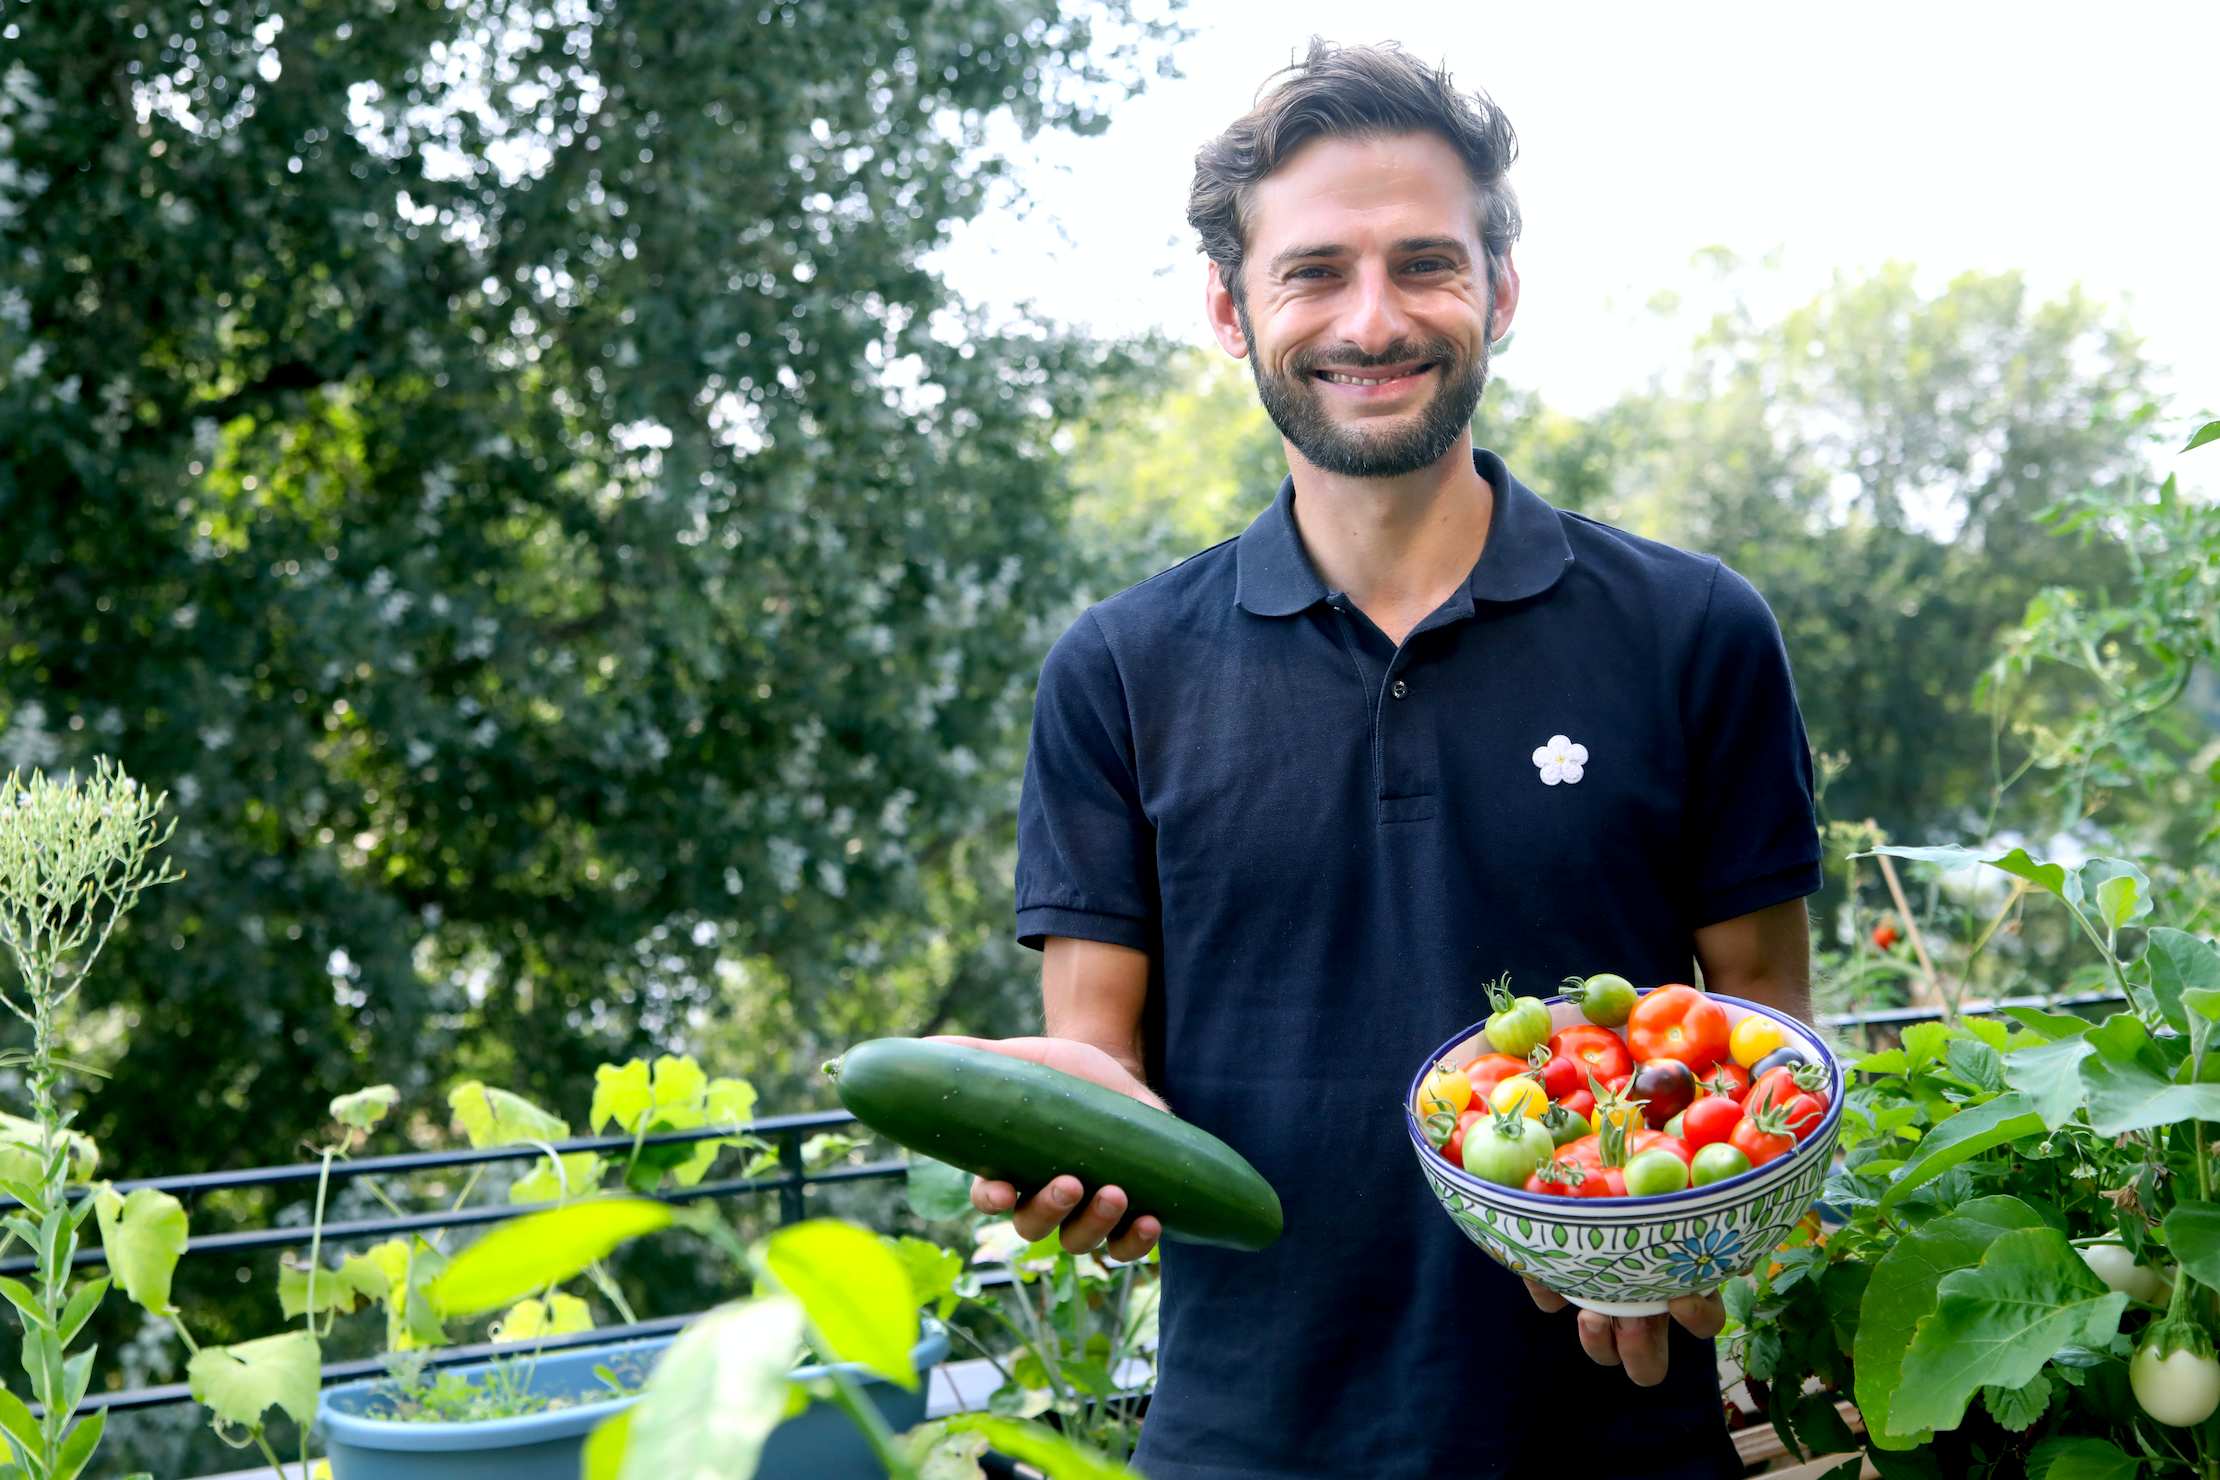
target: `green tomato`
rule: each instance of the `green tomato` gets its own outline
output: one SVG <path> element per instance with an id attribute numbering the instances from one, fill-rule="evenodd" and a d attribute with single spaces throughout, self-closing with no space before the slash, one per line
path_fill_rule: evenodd
<path id="1" fill-rule="evenodd" d="M 1520 1115 L 1495 1117 L 1473 1123 L 1467 1131 L 1462 1149 L 1465 1169 L 1475 1177 L 1501 1186 L 1523 1188 L 1540 1163 L 1554 1158 L 1556 1145 L 1549 1131 L 1536 1119 Z"/>
<path id="2" fill-rule="evenodd" d="M 1751 1169 L 1751 1162 L 1743 1151 L 1724 1141 L 1704 1146 L 1695 1153 L 1691 1169 L 1693 1185 L 1703 1186 L 1743 1174 Z"/>
<path id="3" fill-rule="evenodd" d="M 1522 997 L 1511 1000 L 1487 1019 L 1486 1033 L 1495 1051 L 1523 1059 L 1550 1037 L 1552 1030 L 1551 1014 L 1540 1000 L 1532 997 Z"/>
<path id="4" fill-rule="evenodd" d="M 1585 1118 L 1567 1109 L 1562 1104 L 1553 1104 L 1538 1120 L 1550 1132 L 1554 1145 L 1560 1148 L 1592 1133 L 1592 1127 Z"/>
<path id="5" fill-rule="evenodd" d="M 1685 1111 L 1673 1115 L 1662 1128 L 1664 1134 L 1680 1140 L 1683 1136 L 1683 1118 Z"/>
<path id="6" fill-rule="evenodd" d="M 1671 1151 L 1659 1147 L 1641 1153 L 1628 1161 L 1623 1174 L 1629 1196 L 1661 1196 L 1681 1191 L 1688 1186 L 1689 1166 Z"/>
<path id="7" fill-rule="evenodd" d="M 1588 1021 L 1601 1027 L 1620 1028 L 1627 1022 L 1638 1000 L 1636 990 L 1628 980 L 1618 975 L 1606 973 L 1590 977 L 1567 990 L 1566 995 L 1577 1003 Z"/>

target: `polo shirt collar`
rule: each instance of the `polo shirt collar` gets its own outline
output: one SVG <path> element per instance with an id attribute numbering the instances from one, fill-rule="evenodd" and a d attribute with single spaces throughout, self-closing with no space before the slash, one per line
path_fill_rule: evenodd
<path id="1" fill-rule="evenodd" d="M 1489 481 L 1496 495 L 1487 541 L 1466 585 L 1445 604 L 1444 618 L 1469 615 L 1474 602 L 1520 602 L 1552 589 L 1574 559 L 1557 511 L 1512 476 L 1496 453 L 1479 448 L 1475 453 L 1476 470 Z M 1276 618 L 1300 613 L 1331 595 L 1316 573 L 1303 549 L 1293 514 L 1294 486 L 1289 476 L 1273 502 L 1237 540 L 1236 604 L 1253 615 Z"/>

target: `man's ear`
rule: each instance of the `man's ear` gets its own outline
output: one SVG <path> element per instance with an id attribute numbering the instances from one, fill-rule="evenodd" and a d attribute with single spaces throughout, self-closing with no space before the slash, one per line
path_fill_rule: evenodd
<path id="1" fill-rule="evenodd" d="M 1489 336 L 1491 344 L 1500 342 L 1510 331 L 1520 297 L 1520 279 L 1513 259 L 1507 254 L 1502 261 L 1501 281 L 1496 283 L 1491 276 L 1491 306 Z"/>
<path id="2" fill-rule="evenodd" d="M 1238 359 L 1247 357 L 1250 348 L 1242 324 L 1239 309 L 1218 263 L 1211 261 L 1208 266 L 1205 294 L 1206 317 L 1219 344 L 1231 356 Z"/>

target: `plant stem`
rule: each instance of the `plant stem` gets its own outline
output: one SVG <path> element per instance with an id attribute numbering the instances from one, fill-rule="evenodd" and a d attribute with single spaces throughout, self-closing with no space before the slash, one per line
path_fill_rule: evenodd
<path id="1" fill-rule="evenodd" d="M 308 1330 L 314 1337 L 316 1325 L 316 1283 L 320 1268 L 320 1246 L 322 1226 L 325 1216 L 329 1171 L 335 1148 L 326 1147 L 323 1152 L 318 1183 L 312 1234 L 311 1252 L 306 1280 L 305 1317 Z"/>
<path id="2" fill-rule="evenodd" d="M 849 1374 L 836 1364 L 828 1368 L 833 1390 L 833 1401 L 846 1412 L 891 1480 L 918 1480 L 917 1472 L 897 1446 L 892 1432 L 879 1410 L 862 1392 Z"/>
<path id="3" fill-rule="evenodd" d="M 1924 979 L 1931 998 L 1940 998 L 1942 994 L 1939 980 L 1918 925 L 1890 858 L 1884 854 L 1876 854 L 1876 860 L 1892 898 L 1905 923 L 1906 931 L 1922 968 Z M 1956 1003 L 1944 1002 L 1945 1022 L 1956 1018 Z"/>

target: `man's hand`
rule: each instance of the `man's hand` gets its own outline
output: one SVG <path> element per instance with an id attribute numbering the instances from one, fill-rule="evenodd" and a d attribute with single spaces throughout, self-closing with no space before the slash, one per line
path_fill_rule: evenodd
<path id="1" fill-rule="evenodd" d="M 1666 1316 L 1613 1317 L 1584 1309 L 1578 1312 L 1578 1331 L 1583 1350 L 1600 1366 L 1624 1366 L 1627 1376 L 1639 1386 L 1653 1386 L 1663 1381 L 1668 1370 Z M 1717 1335 L 1726 1322 L 1723 1301 L 1719 1294 L 1683 1296 L 1668 1303 L 1670 1315 L 1693 1334 L 1705 1340 Z M 1536 1304 L 1545 1311 L 1559 1311 L 1569 1303 L 1564 1297 L 1529 1280 L 1525 1285 Z"/>
<path id="2" fill-rule="evenodd" d="M 1062 1174 L 1022 1202 L 1013 1184 L 976 1177 L 970 1194 L 975 1207 L 986 1214 L 1009 1214 L 1018 1234 L 1035 1242 L 1061 1227 L 1060 1243 L 1068 1252 L 1083 1253 L 1101 1246 L 1128 1212 L 1128 1196 L 1118 1186 L 1103 1186 L 1081 1207 L 1085 1189 L 1076 1177 Z M 987 1040 L 945 1035 L 935 1040 L 991 1051 L 1043 1065 L 1114 1090 L 1161 1109 L 1169 1109 L 1160 1098 L 1107 1052 L 1085 1043 L 1050 1037 Z M 1160 1237 L 1161 1225 L 1154 1216 L 1144 1214 L 1106 1247 L 1112 1259 L 1129 1262 L 1145 1257 Z"/>

